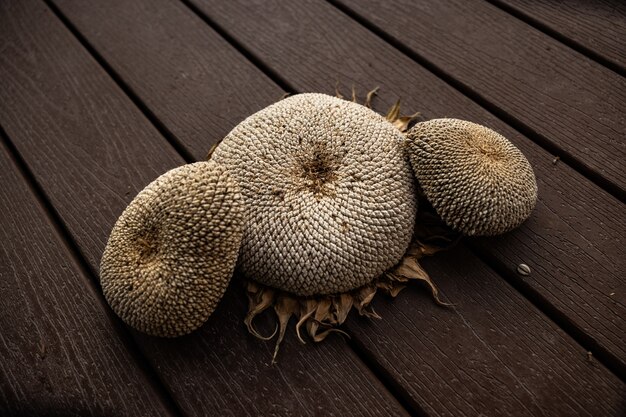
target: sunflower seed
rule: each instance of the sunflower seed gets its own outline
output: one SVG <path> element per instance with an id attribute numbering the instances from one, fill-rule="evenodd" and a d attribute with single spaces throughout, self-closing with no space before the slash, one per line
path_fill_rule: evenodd
<path id="1" fill-rule="evenodd" d="M 530 267 L 528 265 L 524 264 L 519 264 L 517 267 L 517 271 L 520 275 L 527 276 L 531 273 Z"/>

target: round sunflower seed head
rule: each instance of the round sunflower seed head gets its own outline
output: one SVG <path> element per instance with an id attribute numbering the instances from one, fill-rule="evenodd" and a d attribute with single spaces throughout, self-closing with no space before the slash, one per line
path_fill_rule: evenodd
<path id="1" fill-rule="evenodd" d="M 452 228 L 466 235 L 497 235 L 508 231 L 520 225 L 530 214 L 536 204 L 537 188 L 535 176 L 529 163 L 519 149 L 501 135 L 490 129 L 471 122 L 454 119 L 436 119 L 417 124 L 407 132 L 409 156 L 415 175 L 426 197 L 444 221 Z"/>
<path id="2" fill-rule="evenodd" d="M 243 208 L 238 186 L 225 169 L 213 161 L 185 165 L 163 174 L 139 193 L 122 214 L 113 228 L 101 261 L 100 270 L 101 285 L 106 299 L 116 314 L 129 325 L 151 335 L 173 337 L 191 332 L 204 323 L 213 311 L 226 289 L 233 272 L 243 232 Z"/>
<path id="3" fill-rule="evenodd" d="M 211 158 L 226 167 L 241 185 L 247 219 L 240 258 L 241 272 L 257 282 L 301 296 L 342 293 L 367 284 L 400 261 L 411 240 L 417 205 L 412 172 L 403 147 L 404 138 L 401 132 L 383 117 L 364 106 L 322 94 L 299 94 L 280 101 L 251 116 L 235 127 L 215 150 Z"/>

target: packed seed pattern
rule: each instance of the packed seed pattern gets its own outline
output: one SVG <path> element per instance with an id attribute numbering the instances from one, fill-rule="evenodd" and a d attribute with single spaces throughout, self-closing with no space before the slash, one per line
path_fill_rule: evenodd
<path id="1" fill-rule="evenodd" d="M 233 272 L 243 232 L 243 208 L 238 186 L 222 166 L 210 161 L 185 165 L 165 173 L 142 190 L 125 210 L 113 228 L 101 262 L 100 273 L 104 295 L 116 314 L 136 329 L 152 335 L 172 337 L 189 333 L 204 323 L 212 312 L 225 291 Z"/>
<path id="2" fill-rule="evenodd" d="M 466 235 L 481 235 L 488 236 L 500 234 L 519 226 L 530 214 L 536 203 L 537 186 L 533 170 L 524 155 L 507 139 L 490 129 L 474 123 L 455 119 L 436 119 L 415 125 L 407 134 L 410 161 L 418 181 L 427 198 L 437 212 L 448 225 Z"/>
<path id="3" fill-rule="evenodd" d="M 322 94 L 300 94 L 283 100 L 251 116 L 234 128 L 213 153 L 212 159 L 226 166 L 240 184 L 246 209 L 246 223 L 239 263 L 246 276 L 263 284 L 302 296 L 341 293 L 367 284 L 400 261 L 410 242 L 417 207 L 412 170 L 402 148 L 403 135 L 383 117 L 361 105 Z"/>

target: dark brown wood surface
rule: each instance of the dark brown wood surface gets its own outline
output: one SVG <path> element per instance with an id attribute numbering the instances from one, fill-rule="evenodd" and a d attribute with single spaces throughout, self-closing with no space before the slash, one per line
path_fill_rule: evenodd
<path id="1" fill-rule="evenodd" d="M 65 415 L 104 416 L 170 415 L 153 386 L 127 349 L 127 344 L 115 330 L 108 308 L 83 275 L 54 229 L 9 155 L 5 146 L 0 144 L 0 241 L 2 245 L 0 258 L 0 414 L 7 416 Z M 3 36 L 8 32 L 2 29 Z"/>
<path id="2" fill-rule="evenodd" d="M 85 257 L 90 268 L 95 271 L 112 225 L 136 192 L 161 173 L 183 161 L 140 112 L 61 24 L 45 5 L 34 1 L 23 1 L 4 9 L 14 24 L 4 29 L 3 39 L 12 49 L 0 69 L 2 78 L 0 123 L 29 167 Z M 264 344 L 248 335 L 243 322 L 244 291 L 234 283 L 220 309 L 202 329 L 188 336 L 172 340 L 153 338 L 133 333 L 141 351 L 185 415 L 259 415 L 266 411 L 279 415 L 344 415 L 349 411 L 357 415 L 405 414 L 404 410 L 341 338 L 335 338 L 320 346 L 297 346 L 291 336 L 283 349 L 299 354 L 282 358 L 279 366 L 269 366 L 274 346 Z"/>
<path id="3" fill-rule="evenodd" d="M 195 159 L 205 159 L 209 148 L 223 137 L 244 117 L 278 100 L 284 92 L 192 13 L 182 3 L 169 1 L 77 1 L 51 0 L 75 24 L 88 41 L 141 100 L 150 111 Z"/>
<path id="4" fill-rule="evenodd" d="M 78 31 L 86 37 L 87 41 L 91 43 L 98 52 L 102 51 L 102 55 L 105 60 L 110 63 L 119 60 L 118 55 L 123 54 L 122 49 L 131 42 L 128 40 L 121 40 L 114 37 L 108 37 L 104 35 L 107 32 L 105 24 L 98 24 L 99 20 L 96 15 L 91 15 L 89 7 L 80 2 L 66 2 L 60 1 L 58 4 L 62 13 L 75 25 Z M 140 96 L 144 102 L 156 103 L 157 106 L 159 101 L 150 96 L 150 91 L 161 91 L 160 83 L 164 81 L 160 75 L 152 79 L 144 77 L 140 77 L 136 72 L 131 69 L 135 67 L 132 63 L 126 63 L 122 66 L 114 65 L 113 67 L 122 79 L 128 80 L 128 84 L 134 86 L 135 92 L 140 90 L 144 92 Z M 560 382 L 555 384 L 572 385 L 566 381 L 571 381 L 575 374 L 579 378 L 594 380 L 592 378 L 598 378 L 598 381 L 602 381 L 604 377 L 600 375 L 590 376 L 581 376 L 585 371 L 577 368 L 563 370 L 567 375 L 559 375 L 560 370 L 555 371 L 557 376 L 552 376 L 553 379 L 559 379 Z M 482 375 L 489 375 L 499 370 L 501 366 L 501 361 L 495 357 L 488 356 L 484 358 Z M 563 349 L 571 357 L 586 358 L 585 353 L 580 349 L 576 355 L 575 348 L 570 339 L 566 337 L 562 339 L 559 349 Z M 607 411 L 617 412 L 617 402 L 615 395 L 619 395 L 619 384 L 615 380 L 604 387 L 608 390 L 608 397 L 613 399 L 612 404 Z M 502 390 L 501 395 L 506 398 L 513 398 L 515 395 L 516 385 L 510 381 L 502 387 L 497 387 Z M 466 342 L 469 346 L 473 346 L 475 350 L 481 350 L 484 346 L 484 342 L 478 338 L 465 338 Z M 544 362 L 540 367 L 547 368 L 545 364 L 555 361 L 560 353 L 552 353 L 535 360 Z M 280 74 L 289 82 L 299 87 L 302 82 L 299 78 L 296 78 L 290 73 L 281 72 Z M 177 36 L 181 37 L 180 44 L 193 43 L 184 41 L 184 37 L 189 36 L 203 36 L 192 31 L 183 31 L 179 30 Z M 539 328 L 546 325 L 545 319 L 536 312 L 532 319 L 533 325 Z M 457 380 L 462 375 L 465 363 L 461 361 L 454 366 L 451 372 L 457 376 Z M 507 301 L 502 302 L 506 305 L 516 306 L 522 303 L 526 303 L 519 296 Z M 527 316 L 527 311 L 529 307 L 527 305 L 526 310 L 520 307 L 513 307 L 521 319 Z M 489 281 L 487 282 L 494 286 L 506 286 L 506 284 L 498 279 L 495 275 L 491 275 L 493 282 Z M 301 59 L 302 55 L 292 54 L 293 50 L 289 49 L 286 61 L 294 58 Z M 520 372 L 522 368 L 526 369 L 524 365 L 515 365 L 511 371 L 515 375 Z M 257 27 L 250 30 L 257 30 L 264 31 L 269 38 L 276 34 L 265 30 L 267 27 L 262 28 Z M 479 408 L 484 407 L 488 407 L 490 403 L 486 401 L 481 403 L 476 403 L 475 406 Z M 542 401 L 548 401 L 549 396 L 535 401 L 536 406 L 542 405 Z M 445 277 L 450 280 L 454 280 L 455 274 L 448 271 Z M 597 396 L 593 395 L 591 401 L 607 394 L 599 390 Z M 462 397 L 469 394 L 467 390 L 460 389 L 458 395 Z M 416 403 L 415 407 L 419 406 L 420 398 L 414 395 L 411 399 Z M 263 55 L 254 50 L 258 57 L 266 61 L 269 55 Z M 159 114 L 163 109 L 151 107 L 151 111 L 155 114 Z M 113 15 L 119 10 L 113 9 L 108 9 L 106 14 Z M 178 131 L 174 126 L 170 130 L 175 136 L 179 137 Z M 285 24 L 292 22 L 283 16 L 279 16 Z M 323 78 L 319 82 L 326 82 L 326 88 L 333 85 Z M 506 329 L 499 329 L 496 325 L 495 329 L 503 334 L 507 333 Z M 568 407 L 574 407 L 565 400 L 561 406 Z M 584 407 L 573 408 L 579 413 L 584 412 Z M 382 361 L 380 357 L 373 358 L 387 366 L 388 362 Z M 554 331 L 554 328 L 547 326 L 545 331 L 549 333 Z M 487 383 L 478 377 L 477 385 Z M 403 352 L 396 350 L 395 353 L 396 357 L 400 357 Z M 518 344 L 506 345 L 513 350 Z M 438 309 L 434 309 L 433 314 L 445 314 L 438 311 Z M 420 345 L 420 340 L 414 340 L 413 344 Z M 126 56 L 135 56 L 136 54 L 126 52 Z M 588 386 L 602 386 L 593 382 Z M 251 23 L 244 20 L 241 25 L 246 25 Z M 446 410 L 437 409 L 436 412 L 441 413 Z M 286 45 L 290 48 L 299 46 L 297 45 Z M 589 186 L 595 190 L 598 188 L 590 184 Z M 532 391 L 536 388 L 531 386 L 528 390 Z M 484 328 L 485 322 L 478 324 Z M 397 315 L 402 316 L 403 312 L 397 312 Z M 391 350 L 394 351 L 394 344 L 391 344 Z M 303 68 L 298 66 L 293 71 Z M 314 70 L 312 75 L 319 75 Z M 181 142 L 186 147 L 184 138 Z M 428 308 L 433 308 L 432 303 L 430 303 Z M 549 351 L 545 346 L 543 352 Z M 430 326 L 430 323 L 424 323 L 425 326 Z M 167 85 L 173 82 L 173 80 L 169 80 Z M 522 381 L 526 381 L 526 377 L 522 377 Z M 318 50 L 318 56 L 323 55 Z M 162 66 L 157 66 L 156 72 Z M 310 41 L 310 39 L 306 39 L 302 42 Z M 517 354 L 523 356 L 522 351 Z M 305 77 L 307 73 L 301 72 Z M 524 382 L 530 386 L 530 382 Z M 319 84 L 314 87 L 320 88 Z M 613 199 L 609 195 L 608 199 Z M 466 314 L 461 311 L 461 315 Z M 498 322 L 498 326 L 503 325 Z M 507 408 L 503 408 L 504 413 Z M 549 162 L 552 159 L 547 158 Z M 511 293 L 505 293 L 507 296 Z M 529 337 L 528 334 L 523 337 Z M 396 338 L 392 340 L 397 342 Z M 415 66 L 412 62 L 410 65 Z M 102 12 L 101 8 L 98 12 Z M 470 350 L 473 348 L 466 348 Z"/>
<path id="5" fill-rule="evenodd" d="M 217 309 L 199 331 L 177 339 L 166 340 L 137 335 L 161 374 L 169 381 L 185 411 L 191 415 L 248 416 L 270 415 L 283 416 L 406 416 L 406 412 L 361 360 L 349 349 L 341 336 L 331 336 L 322 344 L 301 344 L 293 333 L 294 321 L 281 347 L 277 364 L 271 365 L 275 341 L 263 342 L 250 335 L 243 324 L 247 306 L 242 284 L 237 276 Z M 267 314 L 257 321 L 261 334 L 272 334 L 275 322 Z"/>
<path id="6" fill-rule="evenodd" d="M 25 159 L 36 178 L 40 180 L 52 204 L 59 213 L 72 213 L 71 217 L 62 216 L 65 224 L 73 230 L 73 234 L 90 265 L 98 265 L 106 239 L 117 217 L 130 201 L 145 185 L 164 172 L 185 162 L 63 26 L 45 4 L 35 0 L 3 4 L 4 21 L 11 23 L 2 25 L 3 58 L 1 68 L 0 101 L 2 108 L 0 123 Z"/>
<path id="7" fill-rule="evenodd" d="M 548 321 L 529 303 L 485 265 L 473 258 L 466 248 L 458 247 L 453 250 L 425 260 L 424 265 L 447 299 L 455 302 L 457 306 L 447 309 L 435 306 L 425 291 L 414 287 L 408 289 L 392 302 L 381 298 L 374 306 L 382 321 L 352 320 L 347 327 L 350 332 L 406 391 L 407 395 L 424 409 L 427 415 L 446 416 L 469 415 L 526 416 L 620 416 L 626 406 L 626 387 L 617 379 L 604 373 L 599 363 L 587 357 L 586 352 L 556 326 Z"/>
<path id="8" fill-rule="evenodd" d="M 446 116 L 471 120 L 490 126 L 512 140 L 530 160 L 539 181 L 539 202 L 536 211 L 520 229 L 495 239 L 471 241 L 490 257 L 506 274 L 533 293 L 542 294 L 539 301 L 589 341 L 591 349 L 605 352 L 615 368 L 625 373 L 626 351 L 622 342 L 626 336 L 626 326 L 622 318 L 626 315 L 622 278 L 626 273 L 624 262 L 615 262 L 623 257 L 623 243 L 626 227 L 622 204 L 561 161 L 554 164 L 554 157 L 507 125 L 456 91 L 336 9 L 323 2 L 304 1 L 287 6 L 273 1 L 254 7 L 242 1 L 216 2 L 197 0 L 198 7 L 220 26 L 228 27 L 229 33 L 299 91 L 333 91 L 336 79 L 345 87 L 354 83 L 362 93 L 376 84 L 382 87 L 377 109 L 384 111 L 399 96 L 408 111 L 420 110 L 425 119 Z M 535 272 L 524 279 L 515 273 L 518 263 L 527 263 Z"/>
<path id="9" fill-rule="evenodd" d="M 52 276 L 51 298 L 43 300 L 11 290 L 8 298 L 0 301 L 0 324 L 10 303 L 13 321 L 34 312 L 19 304 L 42 306 L 51 313 L 28 324 L 57 341 L 59 351 L 78 352 L 68 363 L 59 358 L 52 367 L 30 368 L 62 388 L 60 375 L 47 376 L 62 366 L 89 369 L 83 348 L 104 339 L 91 354 L 114 363 L 77 388 L 42 394 L 34 380 L 12 374 L 1 380 L 0 414 L 15 411 L 4 390 L 6 380 L 11 388 L 24 386 L 35 412 L 111 415 L 110 409 L 154 415 L 168 411 L 175 415 L 569 415 L 622 415 L 626 410 L 624 377 L 624 348 L 623 239 L 626 228 L 622 203 L 598 186 L 598 178 L 572 158 L 554 162 L 554 156 L 512 128 L 524 125 L 510 117 L 496 118 L 472 99 L 503 117 L 505 111 L 465 89 L 461 81 L 445 75 L 380 33 L 372 33 L 358 16 L 323 1 L 280 2 L 140 1 L 83 2 L 68 0 L 43 0 L 51 6 L 31 0 L 0 6 L 0 124 L 5 130 L 10 152 L 34 175 L 21 178 L 10 160 L 0 151 L 1 180 L 0 193 L 2 208 L 24 207 L 23 211 L 1 220 L 10 224 L 3 232 L 15 253 L 44 253 L 43 257 L 17 263 L 9 256 L 14 287 Z M 177 339 L 152 338 L 129 329 L 109 311 L 97 287 L 98 262 L 114 221 L 138 190 L 167 169 L 204 156 L 210 147 L 241 119 L 279 98 L 285 90 L 332 92 L 337 81 L 347 95 L 353 82 L 361 95 L 377 84 L 383 87 L 375 107 L 382 112 L 401 95 L 407 110 L 420 110 L 424 118 L 451 116 L 482 122 L 511 138 L 527 155 L 538 176 L 541 199 L 531 219 L 514 232 L 495 239 L 472 239 L 450 252 L 424 260 L 424 264 L 454 308 L 437 307 L 423 288 L 414 284 L 393 301 L 383 296 L 374 305 L 383 320 L 374 321 L 351 315 L 346 328 L 353 338 L 331 337 L 321 344 L 300 345 L 290 331 L 276 365 L 270 365 L 273 344 L 250 337 L 241 321 L 247 308 L 240 276 L 236 276 L 217 310 L 199 331 Z M 27 326 L 2 325 L 20 334 L 5 339 L 13 358 L 32 355 Z M 105 400 L 85 389 L 130 380 L 142 389 L 127 388 L 130 401 L 122 407 L 115 387 Z M 67 333 L 75 324 L 66 319 L 87 310 L 81 323 L 95 323 L 85 332 Z M 60 289 L 71 289 L 81 301 L 66 305 L 73 298 L 58 300 Z M 533 269 L 529 277 L 516 276 L 515 267 L 522 261 Z M 266 315 L 258 321 L 263 332 L 270 334 L 275 323 Z M 517 23 L 508 35 L 525 34 L 530 28 L 506 14 Z M 531 128 L 521 130 L 533 140 L 540 136 Z M 43 206 L 34 197 L 26 181 L 32 184 Z M 591 113 L 603 108 L 590 101 Z M 110 359 L 98 353 L 112 348 Z M 599 77 L 597 85 L 606 87 L 606 78 Z M 541 42 L 555 42 L 542 33 Z M 470 13 L 461 26 L 476 17 Z M 587 144 L 594 151 L 599 142 Z M 548 113 L 542 122 L 552 123 Z"/>
<path id="10" fill-rule="evenodd" d="M 626 71 L 626 3 L 620 0 L 494 0 L 493 3 L 519 16 L 540 29 L 584 53 L 589 55 L 624 75 Z"/>
<path id="11" fill-rule="evenodd" d="M 587 58 L 522 22 L 504 11 L 481 0 L 458 0 L 442 2 L 413 2 L 406 0 L 390 2 L 339 0 L 408 49 L 455 80 L 457 86 L 532 135 L 532 139 L 545 143 L 563 159 L 571 160 L 582 169 L 601 177 L 611 191 L 623 199 L 626 195 L 626 143 L 622 139 L 626 133 L 626 116 L 623 110 L 626 103 L 626 80 L 614 72 Z"/>

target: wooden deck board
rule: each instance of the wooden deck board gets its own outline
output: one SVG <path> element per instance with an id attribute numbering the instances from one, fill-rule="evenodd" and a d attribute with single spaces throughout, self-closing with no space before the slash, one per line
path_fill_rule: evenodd
<path id="1" fill-rule="evenodd" d="M 131 330 L 132 342 L 146 358 L 141 367 L 155 373 L 166 389 L 129 389 L 131 400 L 121 411 L 156 414 L 165 412 L 155 394 L 176 402 L 175 415 L 406 415 L 491 415 L 622 415 L 626 410 L 626 385 L 595 358 L 596 353 L 617 374 L 624 376 L 625 303 L 623 294 L 625 222 L 622 203 L 566 164 L 552 161 L 554 157 L 328 3 L 313 0 L 284 4 L 192 0 L 196 6 L 163 0 L 88 2 L 50 0 L 74 33 L 69 33 L 43 4 L 30 0 L 4 8 L 0 23 L 0 121 L 49 200 L 87 264 L 92 280 L 113 222 L 140 188 L 169 168 L 205 156 L 207 150 L 241 119 L 281 97 L 283 87 L 331 93 L 337 80 L 345 91 L 355 82 L 361 94 L 378 84 L 383 88 L 375 106 L 382 112 L 400 95 L 407 110 L 421 110 L 424 118 L 453 116 L 485 123 L 511 138 L 526 153 L 538 176 L 541 200 L 531 219 L 516 231 L 495 239 L 471 239 L 453 251 L 424 260 L 427 268 L 455 309 L 437 308 L 423 289 L 414 284 L 394 301 L 383 297 L 374 303 L 382 322 L 351 316 L 346 329 L 353 335 L 352 348 L 340 337 L 302 347 L 291 333 L 283 345 L 278 365 L 269 365 L 274 345 L 252 338 L 242 324 L 247 304 L 237 275 L 216 311 L 199 331 L 178 339 L 156 339 Z M 59 284 L 69 278 L 78 289 L 76 306 L 40 304 L 63 318 L 80 308 L 96 310 L 92 340 L 57 342 L 59 349 L 109 338 L 103 346 L 117 346 L 128 332 L 110 310 L 102 317 L 104 301 L 77 269 L 50 223 L 14 168 L 7 171 L 0 151 L 1 178 L 18 178 L 0 185 L 4 205 L 26 207 L 9 218 L 8 240 L 17 243 L 26 230 L 44 230 L 46 245 L 28 240 L 9 247 L 31 252 L 42 249 L 48 257 L 15 277 L 48 268 Z M 71 385 L 69 391 L 42 395 L 29 379 L 12 376 L 4 380 L 35 391 L 32 411 L 105 413 L 121 401 L 115 388 L 106 402 Z M 113 365 L 85 386 L 107 386 L 117 378 L 148 383 L 135 362 L 138 356 L 119 347 Z M 524 261 L 534 270 L 528 278 L 515 275 L 515 266 Z M 19 306 L 20 292 L 11 291 L 12 297 L 0 301 L 1 313 L 9 303 Z M 265 334 L 273 330 L 273 321 L 263 316 L 258 323 Z M 594 349 L 592 357 L 557 325 Z M 16 403 L 0 396 L 0 414 Z M 67 263 L 74 272 L 67 279 L 57 270 Z M 557 320 L 554 324 L 516 289 Z M 517 32 L 530 29 L 507 15 Z M 148 398 L 155 411 L 138 409 Z M 32 355 L 26 340 L 18 352 Z M 34 323 L 49 328 L 46 315 Z M 112 370 L 129 363 L 120 376 Z M 29 229 L 15 227 L 29 219 Z M 46 378 L 52 368 L 38 368 Z M 555 42 L 542 33 L 541 42 Z M 206 13 L 205 22 L 193 13 Z M 15 307 L 15 316 L 28 314 Z M 544 126 L 553 123 L 545 114 Z"/>
<path id="2" fill-rule="evenodd" d="M 3 416 L 50 415 L 101 415 L 134 416 L 147 413 L 154 416 L 170 415 L 153 386 L 137 364 L 111 323 L 110 310 L 90 287 L 61 240 L 4 147 L 0 144 L 0 237 L 1 244 L 0 257 L 0 412 Z M 8 32 L 1 30 L 3 36 Z"/>
<path id="3" fill-rule="evenodd" d="M 220 140 L 244 117 L 278 100 L 285 93 L 244 58 L 223 39 L 197 18 L 181 3 L 161 0 L 128 2 L 122 0 L 98 1 L 51 0 L 78 28 L 90 43 L 166 128 L 195 159 L 205 159 L 209 148 Z"/>
<path id="4" fill-rule="evenodd" d="M 5 11 L 22 26 L 19 30 L 7 30 L 5 38 L 12 46 L 11 60 L 1 61 L 2 82 L 0 122 L 39 182 L 92 269 L 96 270 L 110 230 L 117 217 L 139 189 L 161 173 L 184 162 L 56 19 L 44 4 L 25 0 Z M 257 415 L 261 410 L 283 415 L 344 415 L 348 410 L 358 415 L 404 414 L 403 409 L 340 337 L 320 346 L 294 347 L 295 340 L 291 336 L 284 347 L 294 354 L 281 356 L 282 366 L 269 366 L 273 349 L 248 335 L 243 324 L 244 290 L 231 288 L 219 310 L 202 329 L 189 336 L 172 340 L 153 338 L 133 332 L 142 352 L 160 376 L 185 415 Z"/>
<path id="5" fill-rule="evenodd" d="M 388 2 L 339 0 L 415 53 L 450 76 L 467 91 L 483 100 L 515 123 L 523 126 L 539 140 L 554 148 L 563 159 L 570 159 L 590 174 L 599 175 L 621 200 L 626 197 L 626 144 L 622 139 L 626 131 L 626 116 L 623 111 L 626 100 L 626 80 L 618 75 L 529 26 L 503 11 L 481 0 L 415 3 L 405 0 L 393 3 Z"/>
<path id="6" fill-rule="evenodd" d="M 553 156 L 416 64 L 334 8 L 322 2 L 304 2 L 287 6 L 266 2 L 257 8 L 234 0 L 227 3 L 196 0 L 199 7 L 218 24 L 229 29 L 229 33 L 299 91 L 333 91 L 336 79 L 344 86 L 354 84 L 363 92 L 375 84 L 382 87 L 378 110 L 383 111 L 399 96 L 408 111 L 420 110 L 425 118 L 448 116 L 471 120 L 490 126 L 512 140 L 530 160 L 539 181 L 539 201 L 537 210 L 521 228 L 498 238 L 468 241 L 496 260 L 513 280 L 517 280 L 537 293 L 571 324 L 608 353 L 615 365 L 623 373 L 626 351 L 622 342 L 626 334 L 624 293 L 620 290 L 625 272 L 625 264 L 614 260 L 624 258 L 622 244 L 626 230 L 622 204 L 565 164 L 553 162 Z M 528 264 L 536 272 L 523 279 L 515 271 L 520 262 Z"/>
<path id="7" fill-rule="evenodd" d="M 504 6 L 506 10 L 510 10 L 522 15 L 528 20 L 555 35 L 558 39 L 562 39 L 589 54 L 600 59 L 602 63 L 609 66 L 623 75 L 626 74 L 626 49 L 623 44 L 626 37 L 626 4 L 620 0 L 597 0 L 593 1 L 581 0 L 554 1 L 550 0 L 496 0 L 495 4 Z"/>

